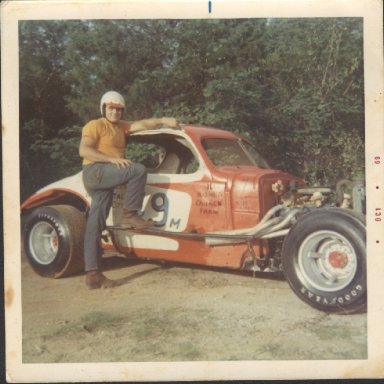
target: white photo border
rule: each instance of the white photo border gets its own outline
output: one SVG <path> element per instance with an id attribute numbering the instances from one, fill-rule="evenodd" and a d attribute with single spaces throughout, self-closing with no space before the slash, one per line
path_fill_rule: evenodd
<path id="1" fill-rule="evenodd" d="M 384 302 L 381 295 L 384 290 L 384 222 L 375 222 L 375 209 L 384 209 L 383 193 L 384 189 L 384 146 L 383 61 L 382 20 L 383 2 L 379 0 L 289 0 L 249 1 L 211 0 L 211 10 L 208 2 L 196 0 L 154 1 L 125 0 L 33 1 L 6 1 L 1 3 L 2 95 L 3 180 L 4 247 L 6 325 L 6 355 L 7 381 L 43 382 L 58 381 L 153 381 L 176 380 L 235 380 L 282 379 L 384 378 L 384 321 Z M 203 18 L 247 18 L 252 17 L 363 17 L 364 21 L 365 114 L 366 128 L 366 155 L 368 254 L 368 360 L 308 361 L 187 362 L 60 364 L 23 364 L 21 350 L 21 284 L 20 245 L 19 190 L 19 147 L 18 52 L 18 20 L 69 19 L 94 19 Z"/>

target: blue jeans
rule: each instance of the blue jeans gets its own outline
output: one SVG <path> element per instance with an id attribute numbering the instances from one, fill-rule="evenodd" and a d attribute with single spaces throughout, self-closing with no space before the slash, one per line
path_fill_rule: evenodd
<path id="1" fill-rule="evenodd" d="M 100 163 L 92 163 L 83 167 L 83 182 L 86 189 L 92 198 L 91 205 L 86 225 L 84 240 L 84 251 L 85 271 L 97 270 L 101 268 L 102 249 L 101 246 L 101 233 L 106 227 L 106 221 L 112 204 L 113 190 L 117 186 L 126 184 L 126 189 L 124 197 L 124 208 L 131 210 L 141 210 L 142 206 L 147 175 L 146 168 L 141 164 L 134 163 L 124 168 L 118 168 L 116 164 Z"/>

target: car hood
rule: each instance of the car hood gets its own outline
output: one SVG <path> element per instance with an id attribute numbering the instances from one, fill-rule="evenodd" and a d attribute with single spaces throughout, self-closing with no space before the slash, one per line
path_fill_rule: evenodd
<path id="1" fill-rule="evenodd" d="M 305 182 L 301 179 L 288 173 L 279 170 L 268 168 L 259 168 L 255 166 L 225 166 L 221 167 L 216 167 L 217 171 L 212 175 L 215 177 L 222 177 L 228 180 L 229 184 L 237 180 L 247 179 L 248 180 L 256 181 L 260 179 L 275 179 L 290 180 L 295 181 L 301 185 Z"/>
<path id="2" fill-rule="evenodd" d="M 253 212 L 258 213 L 260 217 L 268 211 L 272 207 L 279 203 L 280 196 L 286 192 L 304 185 L 304 181 L 302 179 L 281 171 L 270 169 L 262 169 L 255 167 L 222 167 L 219 171 L 220 176 L 227 182 L 227 187 L 231 192 L 231 202 L 235 211 L 242 212 Z"/>

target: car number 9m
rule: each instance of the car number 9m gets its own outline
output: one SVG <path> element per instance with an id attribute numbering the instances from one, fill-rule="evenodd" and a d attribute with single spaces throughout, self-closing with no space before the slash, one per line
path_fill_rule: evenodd
<path id="1" fill-rule="evenodd" d="M 161 220 L 155 221 L 155 225 L 159 227 L 163 226 L 167 223 L 169 211 L 169 202 L 168 198 L 166 194 L 162 192 L 157 192 L 152 196 L 151 201 L 151 205 L 152 209 L 159 213 L 163 213 Z M 180 219 L 177 221 L 180 222 Z"/>
<path id="2" fill-rule="evenodd" d="M 146 185 L 146 199 L 144 203 L 144 210 L 143 214 L 148 218 L 153 218 L 156 227 L 160 227 L 165 230 L 176 231 L 182 231 L 186 229 L 191 208 L 192 201 L 191 197 L 188 193 L 172 190 L 167 190 L 160 188 Z"/>

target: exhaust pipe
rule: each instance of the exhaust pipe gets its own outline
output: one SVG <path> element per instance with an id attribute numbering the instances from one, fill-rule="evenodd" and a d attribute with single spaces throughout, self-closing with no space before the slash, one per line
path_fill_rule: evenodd
<path id="1" fill-rule="evenodd" d="M 272 218 L 277 212 L 289 209 L 284 205 L 277 205 L 269 210 L 258 224 L 253 227 L 234 230 L 222 231 L 206 233 L 205 243 L 208 245 L 217 245 L 236 244 L 245 242 L 245 239 L 236 239 L 236 236 L 244 236 L 261 237 L 260 234 L 266 235 L 279 230 L 289 223 L 291 219 L 300 209 L 290 210 L 288 213 L 281 216 Z M 234 236 L 234 238 L 226 239 L 220 238 L 220 235 L 227 235 Z"/>

